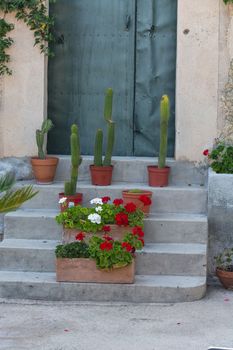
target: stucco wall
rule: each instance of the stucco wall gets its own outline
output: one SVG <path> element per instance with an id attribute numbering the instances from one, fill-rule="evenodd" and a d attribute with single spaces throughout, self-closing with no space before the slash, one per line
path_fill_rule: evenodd
<path id="1" fill-rule="evenodd" d="M 44 56 L 39 53 L 39 48 L 33 47 L 34 43 L 33 33 L 26 27 L 24 23 L 16 21 L 13 15 L 7 17 L 10 22 L 15 24 L 15 30 L 10 33 L 15 42 L 9 51 L 12 61 L 10 65 L 13 71 L 13 76 L 0 77 L 0 157 L 7 156 L 17 156 L 17 157 L 36 154 L 35 133 L 36 128 L 39 127 L 44 117 L 46 91 L 45 86 L 45 70 L 46 64 Z"/>
<path id="2" fill-rule="evenodd" d="M 178 23 L 177 66 L 176 115 L 176 159 L 196 161 L 202 160 L 202 150 L 218 136 L 224 124 L 224 110 L 221 104 L 225 85 L 228 78 L 228 71 L 230 62 L 233 57 L 233 21 L 229 14 L 228 7 L 223 4 L 223 0 L 195 0 L 195 6 L 191 0 L 178 0 Z M 38 47 L 33 47 L 33 33 L 28 30 L 23 23 L 15 21 L 12 15 L 10 20 L 16 24 L 15 30 L 11 33 L 15 41 L 10 51 L 12 61 L 13 77 L 0 78 L 0 157 L 7 156 L 22 156 L 36 154 L 36 149 L 34 135 L 35 129 L 39 127 L 46 113 L 46 61 L 39 51 Z"/>

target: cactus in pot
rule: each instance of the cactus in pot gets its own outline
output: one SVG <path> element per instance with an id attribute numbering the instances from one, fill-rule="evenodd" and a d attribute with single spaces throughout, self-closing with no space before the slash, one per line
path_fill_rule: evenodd
<path id="1" fill-rule="evenodd" d="M 78 127 L 75 123 L 71 127 L 70 145 L 71 151 L 71 163 L 70 176 L 70 180 L 65 182 L 64 187 L 64 192 L 59 194 L 59 198 L 60 198 L 59 202 L 61 205 L 61 209 L 63 210 L 71 206 L 77 205 L 82 203 L 82 194 L 80 193 L 76 193 L 76 190 L 78 178 L 78 170 L 82 160 L 80 149 L 80 141 L 79 136 Z"/>
<path id="2" fill-rule="evenodd" d="M 168 95 L 163 95 L 161 99 L 160 106 L 160 148 L 159 153 L 158 166 L 151 166 L 153 165 L 148 166 L 149 185 L 153 187 L 163 187 L 168 185 L 168 179 L 170 171 L 170 168 L 166 166 L 167 149 L 168 137 L 168 127 L 170 115 L 170 103 Z"/>
<path id="3" fill-rule="evenodd" d="M 94 165 L 91 165 L 90 168 L 92 180 L 92 185 L 110 185 L 112 176 L 113 167 L 111 163 L 112 159 L 112 155 L 114 146 L 115 132 L 115 123 L 112 119 L 112 109 L 113 95 L 113 91 L 110 87 L 106 92 L 105 97 L 104 114 L 104 118 L 107 124 L 107 142 L 105 155 L 104 160 L 102 155 L 103 149 L 103 133 L 102 129 L 98 129 L 96 133 L 94 155 Z"/>
<path id="4" fill-rule="evenodd" d="M 36 130 L 36 142 L 38 150 L 38 156 L 36 157 L 32 157 L 31 160 L 32 167 L 37 183 L 42 184 L 48 184 L 52 183 L 54 179 L 57 166 L 59 159 L 56 157 L 47 156 L 44 149 L 45 149 L 45 137 L 50 130 L 52 129 L 53 125 L 52 121 L 49 119 L 43 121 L 41 128 Z"/>

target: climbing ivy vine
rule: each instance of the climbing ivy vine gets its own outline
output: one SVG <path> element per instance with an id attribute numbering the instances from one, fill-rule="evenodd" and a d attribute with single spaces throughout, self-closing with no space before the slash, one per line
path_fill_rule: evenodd
<path id="1" fill-rule="evenodd" d="M 50 49 L 49 44 L 55 40 L 51 31 L 54 25 L 54 19 L 47 14 L 47 8 L 44 0 L 0 0 L 0 12 L 3 14 L 0 18 L 0 75 L 6 75 L 4 74 L 12 75 L 12 70 L 8 66 L 9 60 L 10 62 L 10 57 L 7 51 L 13 43 L 13 39 L 9 36 L 10 32 L 14 29 L 14 24 L 8 22 L 7 17 L 7 13 L 14 13 L 17 20 L 21 20 L 34 32 L 35 44 L 39 46 L 41 53 L 42 53 L 48 56 L 54 55 L 53 54 Z M 51 2 L 55 2 L 57 0 L 48 0 Z"/>

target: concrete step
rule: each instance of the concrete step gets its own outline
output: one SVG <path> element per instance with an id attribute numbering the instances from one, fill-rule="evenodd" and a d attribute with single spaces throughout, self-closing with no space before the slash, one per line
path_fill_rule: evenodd
<path id="1" fill-rule="evenodd" d="M 161 274 L 166 275 L 193 275 L 206 276 L 206 244 L 146 244 L 143 251 L 137 253 L 136 266 L 136 273 L 144 275 L 157 275 Z M 0 243 L 0 270 L 28 271 L 47 272 L 51 272 L 55 271 L 55 258 L 54 249 L 59 242 L 52 240 L 35 240 L 13 239 L 6 239 Z"/>
<path id="2" fill-rule="evenodd" d="M 83 182 L 79 181 L 77 191 L 82 192 L 84 196 L 83 205 L 89 205 L 90 200 L 96 197 L 110 196 L 112 199 L 121 197 L 122 190 L 127 189 L 133 189 L 138 188 L 153 191 L 153 203 L 151 209 L 151 213 L 199 213 L 197 214 L 206 213 L 207 201 L 207 193 L 206 188 L 198 186 L 172 186 L 161 188 L 155 188 L 145 185 L 137 183 L 129 184 L 123 182 L 121 183 L 115 183 L 110 186 L 93 186 L 88 182 Z M 20 187 L 23 185 L 34 184 L 34 188 L 40 192 L 31 200 L 27 202 L 22 206 L 23 208 L 38 209 L 58 209 L 58 193 L 63 191 L 64 182 L 56 182 L 51 185 L 38 185 L 31 181 L 23 181 L 17 183 L 16 187 Z"/>
<path id="3" fill-rule="evenodd" d="M 160 214 L 152 215 L 144 220 L 145 228 L 145 242 L 150 243 L 206 243 L 208 230 L 207 219 L 206 215 L 196 214 L 180 214 L 168 213 L 166 214 Z M 55 217 L 59 212 L 58 210 L 40 209 L 20 209 L 16 211 L 9 213 L 5 216 L 4 234 L 6 239 L 10 238 L 17 239 L 29 239 L 44 240 L 48 239 L 57 240 L 61 239 L 62 231 L 62 227 L 55 222 Z"/>
<path id="4" fill-rule="evenodd" d="M 153 157 L 113 157 L 114 172 L 113 173 L 113 181 L 117 183 L 121 181 L 131 183 L 148 183 L 147 166 L 159 163 L 158 159 Z M 207 170 L 203 167 L 196 167 L 192 162 L 176 161 L 173 159 L 168 159 L 167 163 L 171 168 L 169 180 L 170 185 L 184 185 L 195 184 L 200 185 L 205 184 L 207 176 Z M 70 178 L 69 169 L 70 171 L 70 156 L 59 156 L 59 162 L 56 174 L 56 181 L 63 181 Z M 82 163 L 79 169 L 79 180 L 90 181 L 89 165 L 93 163 L 93 156 L 84 156 Z"/>
<path id="5" fill-rule="evenodd" d="M 136 275 L 134 284 L 130 285 L 82 283 L 58 283 L 56 282 L 54 273 L 41 273 L 17 271 L 0 271 L 0 298 L 26 299 L 52 301 L 77 301 L 110 302 L 123 302 L 150 303 L 159 302 L 166 303 L 195 301 L 204 297 L 206 290 L 206 278 L 201 276 L 158 276 L 154 275 L 150 276 Z"/>

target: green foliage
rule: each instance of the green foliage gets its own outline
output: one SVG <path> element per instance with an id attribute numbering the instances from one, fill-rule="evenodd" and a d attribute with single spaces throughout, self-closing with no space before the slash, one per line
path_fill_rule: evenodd
<path id="1" fill-rule="evenodd" d="M 161 168 L 165 168 L 166 164 L 167 149 L 168 129 L 168 124 L 170 116 L 170 105 L 169 98 L 167 95 L 163 95 L 161 100 L 160 107 L 160 145 L 159 158 L 158 167 Z"/>
<path id="2" fill-rule="evenodd" d="M 233 0 L 223 0 L 225 4 L 228 4 L 233 3 Z"/>
<path id="3" fill-rule="evenodd" d="M 65 182 L 64 190 L 65 196 L 71 195 L 75 195 L 78 177 L 78 168 L 82 161 L 80 149 L 80 141 L 79 137 L 78 126 L 74 123 L 71 127 L 70 145 L 71 149 L 71 177 L 69 182 Z"/>
<path id="4" fill-rule="evenodd" d="M 225 249 L 222 253 L 215 257 L 216 264 L 217 268 L 227 271 L 233 271 L 233 248 L 227 248 L 229 249 Z"/>
<path id="5" fill-rule="evenodd" d="M 36 132 L 36 139 L 38 150 L 38 155 L 39 159 L 45 159 L 46 157 L 44 150 L 44 142 L 45 136 L 48 132 L 53 126 L 53 124 L 51 120 L 49 119 L 45 120 L 44 120 L 42 124 L 41 129 L 37 129 Z"/>
<path id="6" fill-rule="evenodd" d="M 34 191 L 32 186 L 27 186 L 14 191 L 14 190 L 11 189 L 15 182 L 15 178 L 14 175 L 10 174 L 11 175 L 6 175 L 0 178 L 0 193 L 3 194 L 0 198 L 0 213 L 5 213 L 10 211 L 15 210 L 19 207 L 26 201 L 34 197 L 38 192 L 39 191 Z"/>
<path id="7" fill-rule="evenodd" d="M 7 65 L 10 60 L 10 56 L 6 52 L 10 47 L 13 43 L 13 38 L 8 37 L 8 33 L 14 29 L 14 25 L 6 21 L 5 17 L 7 13 L 15 13 L 15 17 L 19 20 L 21 20 L 34 32 L 35 44 L 39 46 L 41 52 L 48 56 L 52 56 L 53 54 L 49 48 L 49 44 L 55 40 L 51 31 L 54 25 L 54 19 L 50 17 L 47 13 L 47 9 L 45 5 L 43 0 L 0 0 L 0 11 L 3 12 L 3 18 L 0 18 L 0 75 L 4 75 L 7 74 L 11 76 L 12 72 Z M 50 2 L 55 2 L 55 0 L 50 0 Z"/>
<path id="8" fill-rule="evenodd" d="M 59 245 L 56 247 L 55 254 L 57 258 L 67 258 L 71 259 L 76 258 L 89 258 L 90 256 L 89 249 L 88 245 L 84 242 L 80 242 L 76 241 L 78 242 L 74 242 L 67 244 L 63 245 Z"/>
<path id="9" fill-rule="evenodd" d="M 111 162 L 114 145 L 115 137 L 115 124 L 114 122 L 110 120 L 108 123 L 108 132 L 107 143 L 106 152 L 103 164 L 105 166 L 111 166 Z"/>
<path id="10" fill-rule="evenodd" d="M 214 148 L 208 156 L 208 159 L 210 163 L 211 168 L 217 173 L 220 173 L 233 174 L 233 146 L 224 144 L 225 143 L 218 143 Z"/>
<path id="11" fill-rule="evenodd" d="M 96 133 L 95 143 L 94 156 L 94 165 L 97 166 L 101 166 L 103 165 L 102 161 L 102 157 L 103 139 L 103 133 L 102 129 L 98 129 Z"/>

